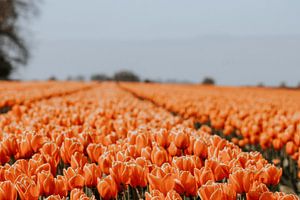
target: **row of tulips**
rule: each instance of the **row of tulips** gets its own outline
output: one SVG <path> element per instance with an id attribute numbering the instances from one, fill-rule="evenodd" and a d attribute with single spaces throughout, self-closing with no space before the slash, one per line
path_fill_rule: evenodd
<path id="1" fill-rule="evenodd" d="M 60 95 L 64 95 L 84 89 L 91 87 L 96 83 L 90 83 L 68 82 L 55 82 L 51 81 L 47 82 L 10 82 L 0 81 L 0 109 L 4 107 L 10 107 L 16 104 L 24 104 L 29 103 L 32 101 L 36 101 L 45 98 L 49 98 Z"/>
<path id="2" fill-rule="evenodd" d="M 215 135 L 211 135 L 212 131 L 209 127 L 203 126 L 198 130 L 193 129 L 193 121 L 175 117 L 170 113 L 146 101 L 142 101 L 122 90 L 112 83 L 98 85 L 91 89 L 68 95 L 37 101 L 24 105 L 16 105 L 6 114 L 0 116 L 0 152 L 1 156 L 0 179 L 0 199 L 36 199 L 40 198 L 53 199 L 114 199 L 180 199 L 184 198 L 219 199 L 298 199 L 298 197 L 278 192 L 272 192 L 272 188 L 276 187 L 282 174 L 282 170 L 269 163 L 257 152 L 244 152 L 237 146 Z"/>
<path id="3" fill-rule="evenodd" d="M 296 174 L 300 164 L 300 93 L 296 91 L 274 89 L 252 88 L 215 87 L 211 86 L 187 85 L 183 85 L 141 84 L 128 84 L 122 83 L 121 86 L 138 96 L 149 100 L 186 119 L 193 119 L 196 125 L 207 124 L 212 128 L 214 133 L 219 135 L 233 142 L 238 145 L 246 151 L 256 150 L 261 152 L 269 161 L 273 161 L 280 166 L 285 169 L 284 172 L 286 181 L 283 181 L 294 188 L 295 192 L 298 192 L 297 184 L 300 173 Z"/>

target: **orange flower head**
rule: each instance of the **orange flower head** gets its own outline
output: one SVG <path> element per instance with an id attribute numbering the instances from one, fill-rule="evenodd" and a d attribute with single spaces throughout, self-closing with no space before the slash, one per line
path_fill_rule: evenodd
<path id="1" fill-rule="evenodd" d="M 106 199 L 110 199 L 115 198 L 117 197 L 118 191 L 117 185 L 113 178 L 109 175 L 102 179 L 98 179 L 97 188 L 98 191 L 101 197 L 106 200 Z"/>
<path id="2" fill-rule="evenodd" d="M 0 182 L 0 199 L 3 200 L 16 200 L 17 198 L 17 191 L 14 185 L 11 181 L 3 181 L 5 182 Z"/>

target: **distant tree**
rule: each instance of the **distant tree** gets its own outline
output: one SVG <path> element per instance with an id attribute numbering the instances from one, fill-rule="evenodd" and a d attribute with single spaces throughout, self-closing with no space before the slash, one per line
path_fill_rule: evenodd
<path id="1" fill-rule="evenodd" d="M 112 79 L 108 76 L 109 75 L 104 74 L 95 74 L 91 76 L 91 80 L 94 81 L 107 81 Z"/>
<path id="2" fill-rule="evenodd" d="M 287 88 L 287 86 L 285 82 L 284 81 L 280 83 L 279 87 L 282 88 Z"/>
<path id="3" fill-rule="evenodd" d="M 84 81 L 85 79 L 86 78 L 82 75 L 79 75 L 75 77 L 75 80 L 78 81 Z"/>
<path id="4" fill-rule="evenodd" d="M 213 78 L 209 77 L 205 77 L 202 82 L 202 84 L 209 85 L 214 85 L 215 84 L 215 80 Z"/>
<path id="5" fill-rule="evenodd" d="M 259 82 L 257 85 L 257 87 L 265 87 L 264 83 L 263 82 Z"/>
<path id="6" fill-rule="evenodd" d="M 51 81 L 56 81 L 58 79 L 53 75 L 49 77 L 48 80 Z"/>
<path id="7" fill-rule="evenodd" d="M 23 20 L 31 16 L 36 13 L 36 0 L 0 0 L 0 79 L 8 79 L 10 74 L 20 65 L 24 65 L 28 62 L 29 54 L 28 47 L 24 39 L 20 34 L 22 29 L 19 24 L 19 19 Z"/>
<path id="8" fill-rule="evenodd" d="M 73 79 L 73 77 L 69 75 L 66 79 L 68 81 L 72 81 Z"/>
<path id="9" fill-rule="evenodd" d="M 156 82 L 150 79 L 145 79 L 144 82 L 147 83 L 151 83 Z"/>
<path id="10" fill-rule="evenodd" d="M 114 80 L 116 81 L 120 81 L 135 82 L 139 82 L 140 80 L 140 79 L 137 75 L 130 71 L 124 70 L 122 71 L 116 72 L 114 75 Z"/>

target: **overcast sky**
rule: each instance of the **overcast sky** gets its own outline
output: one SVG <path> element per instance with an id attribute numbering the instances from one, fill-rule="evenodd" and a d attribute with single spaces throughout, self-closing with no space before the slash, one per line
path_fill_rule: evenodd
<path id="1" fill-rule="evenodd" d="M 111 75 L 116 71 L 122 69 L 129 69 L 135 72 L 143 78 L 188 80 L 196 82 L 201 81 L 204 76 L 211 76 L 215 78 L 218 84 L 233 85 L 253 85 L 263 81 L 266 85 L 277 85 L 283 81 L 291 85 L 297 85 L 300 81 L 300 0 L 215 0 L 211 1 L 197 0 L 90 0 L 44 0 L 40 7 L 40 13 L 39 17 L 26 25 L 31 32 L 30 39 L 33 50 L 29 65 L 16 73 L 15 77 L 26 79 L 45 79 L 52 75 L 64 79 L 70 75 L 74 76 L 82 74 L 88 78 L 93 73 L 105 73 Z"/>

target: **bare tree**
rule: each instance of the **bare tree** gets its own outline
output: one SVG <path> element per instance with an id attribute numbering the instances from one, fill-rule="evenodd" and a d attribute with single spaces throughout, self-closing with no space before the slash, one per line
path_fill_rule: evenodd
<path id="1" fill-rule="evenodd" d="M 0 0 L 0 79 L 8 79 L 10 74 L 20 65 L 24 65 L 28 62 L 29 54 L 28 47 L 24 39 L 21 35 L 22 28 L 19 23 L 20 19 L 27 19 L 37 13 L 36 0 Z"/>

